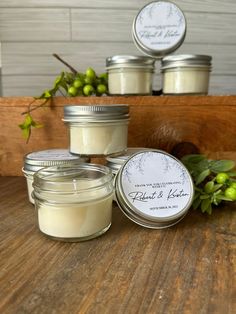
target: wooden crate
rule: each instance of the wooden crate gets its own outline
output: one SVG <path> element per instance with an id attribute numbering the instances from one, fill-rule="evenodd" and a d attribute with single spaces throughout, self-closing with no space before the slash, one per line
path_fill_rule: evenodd
<path id="1" fill-rule="evenodd" d="M 67 129 L 62 120 L 63 116 L 63 107 L 68 104 L 129 104 L 131 118 L 129 127 L 128 146 L 133 147 L 149 147 L 162 149 L 180 157 L 184 154 L 199 152 L 213 158 L 227 158 L 236 160 L 236 96 L 143 96 L 135 97 L 85 97 L 71 98 L 57 97 L 48 105 L 32 112 L 33 117 L 44 124 L 44 128 L 33 130 L 30 142 L 26 144 L 17 125 L 23 121 L 22 113 L 27 109 L 28 104 L 32 101 L 32 97 L 10 98 L 0 98 L 1 131 L 0 142 L 0 176 L 7 176 L 22 175 L 23 156 L 29 152 L 52 148 L 68 148 L 68 138 Z"/>

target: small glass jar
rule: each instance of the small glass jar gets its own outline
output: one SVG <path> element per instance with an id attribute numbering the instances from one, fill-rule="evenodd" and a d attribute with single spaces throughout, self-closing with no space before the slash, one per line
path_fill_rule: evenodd
<path id="1" fill-rule="evenodd" d="M 30 202 L 34 205 L 34 199 L 32 198 L 33 186 L 32 187 L 34 173 L 43 168 L 49 166 L 65 164 L 69 164 L 72 165 L 79 162 L 87 162 L 90 160 L 87 158 L 82 158 L 78 156 L 75 156 L 69 153 L 68 149 L 50 149 L 28 153 L 24 158 L 24 165 L 22 169 L 23 174 L 26 178 L 27 182 L 28 197 Z"/>
<path id="2" fill-rule="evenodd" d="M 64 117 L 63 121 L 68 124 L 69 128 L 70 146 L 70 152 L 74 154 L 90 156 L 105 156 L 110 154 L 123 152 L 127 147 L 128 128 L 129 116 L 129 105 L 93 105 L 89 106 L 75 105 L 64 107 Z"/>
<path id="3" fill-rule="evenodd" d="M 208 94 L 209 82 L 211 67 L 211 61 L 212 57 L 205 55 L 171 55 L 173 56 L 168 56 L 162 59 L 162 64 L 161 68 L 163 80 L 163 94 L 195 94 L 206 95 Z"/>
<path id="4" fill-rule="evenodd" d="M 106 67 L 108 75 L 108 86 L 109 94 L 114 95 L 152 95 L 152 82 L 153 76 L 155 59 L 149 57 L 141 56 L 118 55 L 116 56 L 106 58 Z"/>
<path id="5" fill-rule="evenodd" d="M 88 240 L 101 235 L 107 231 L 111 225 L 112 211 L 112 198 L 113 194 L 112 173 L 106 166 L 82 163 L 75 166 L 65 165 L 49 167 L 39 170 L 34 176 L 34 181 L 33 185 L 34 189 L 33 196 L 35 200 L 35 207 L 37 211 L 38 223 L 39 228 L 42 233 L 54 239 L 71 242 Z"/>

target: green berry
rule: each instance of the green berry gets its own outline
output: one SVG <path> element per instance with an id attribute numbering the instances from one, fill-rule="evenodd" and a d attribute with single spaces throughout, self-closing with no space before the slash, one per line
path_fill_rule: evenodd
<path id="1" fill-rule="evenodd" d="M 82 87 L 83 86 L 83 82 L 81 80 L 77 79 L 73 82 L 73 86 L 78 89 Z"/>
<path id="2" fill-rule="evenodd" d="M 69 86 L 68 92 L 69 96 L 75 97 L 77 95 L 78 91 L 76 87 L 72 86 L 70 88 Z"/>
<path id="3" fill-rule="evenodd" d="M 94 79 L 88 76 L 86 76 L 84 80 L 85 83 L 91 85 L 92 85 L 92 84 L 94 80 Z"/>
<path id="4" fill-rule="evenodd" d="M 103 84 L 99 84 L 96 89 L 99 94 L 105 94 L 107 91 L 107 87 Z"/>
<path id="5" fill-rule="evenodd" d="M 235 201 L 236 199 L 236 189 L 232 187 L 228 187 L 225 191 L 224 194 L 225 196 L 233 201 Z"/>
<path id="6" fill-rule="evenodd" d="M 218 173 L 216 177 L 216 182 L 220 184 L 224 184 L 229 178 L 229 175 L 227 173 L 221 172 L 223 173 Z"/>
<path id="7" fill-rule="evenodd" d="M 87 69 L 85 73 L 87 78 L 89 78 L 93 80 L 96 78 L 96 74 L 94 70 L 90 67 L 88 68 Z"/>
<path id="8" fill-rule="evenodd" d="M 85 96 L 88 96 L 93 94 L 94 93 L 94 89 L 92 85 L 88 84 L 83 87 L 83 92 Z"/>

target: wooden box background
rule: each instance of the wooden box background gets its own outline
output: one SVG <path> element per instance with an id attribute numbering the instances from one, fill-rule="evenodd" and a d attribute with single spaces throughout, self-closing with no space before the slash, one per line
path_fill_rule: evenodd
<path id="1" fill-rule="evenodd" d="M 180 157 L 184 153 L 200 152 L 214 158 L 227 158 L 236 160 L 236 96 L 143 96 L 141 97 L 91 97 L 65 98 L 61 97 L 55 98 L 53 102 L 44 108 L 40 108 L 32 113 L 33 117 L 44 124 L 44 128 L 33 130 L 30 142 L 27 145 L 22 137 L 18 124 L 24 119 L 21 113 L 27 109 L 28 104 L 32 101 L 32 97 L 13 98 L 0 98 L 0 130 L 0 176 L 7 176 L 22 175 L 23 156 L 29 152 L 52 148 L 68 148 L 68 142 L 67 129 L 62 120 L 63 116 L 63 106 L 69 104 L 129 104 L 131 118 L 129 128 L 128 143 L 129 147 L 147 147 L 163 149 Z"/>

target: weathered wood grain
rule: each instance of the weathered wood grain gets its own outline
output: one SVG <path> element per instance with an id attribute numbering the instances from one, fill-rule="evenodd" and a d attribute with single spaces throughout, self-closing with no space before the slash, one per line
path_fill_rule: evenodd
<path id="1" fill-rule="evenodd" d="M 69 9 L 57 9 L 43 8 L 39 9 L 35 8 L 29 8 L 25 9 L 21 8 L 2 8 L 0 11 L 0 36 L 1 40 L 6 42 L 11 41 L 32 41 L 30 42 L 39 41 L 69 41 L 71 37 L 70 36 L 70 19 Z"/>
<path id="2" fill-rule="evenodd" d="M 62 42 L 40 43 L 36 45 L 32 45 L 32 43 L 26 42 L 11 43 L 11 42 L 2 43 L 2 51 L 4 66 L 3 71 L 3 75 L 7 75 L 16 76 L 20 75 L 24 76 L 37 75 L 48 75 L 55 76 L 64 70 L 69 70 L 51 55 L 56 52 L 63 58 L 80 71 L 85 71 L 87 67 L 92 66 L 98 73 L 105 72 L 106 58 L 117 54 L 139 55 L 141 54 L 135 45 L 133 41 L 129 42 L 119 43 L 100 42 L 96 43 L 92 42 L 69 42 L 62 45 Z M 207 45 L 198 43 L 194 44 L 183 43 L 176 53 L 181 54 L 189 53 L 190 54 L 206 54 L 212 56 L 212 75 L 234 75 L 236 86 L 236 70 L 235 47 L 233 44 L 226 47 L 224 54 L 224 58 L 222 58 L 222 45 L 210 44 Z M 224 89 L 225 85 L 223 83 L 221 89 Z M 155 63 L 160 64 L 158 60 Z M 42 51 L 41 55 L 38 51 Z M 93 53 L 96 49 L 96 54 Z M 105 44 L 106 49 L 103 48 Z"/>
<path id="3" fill-rule="evenodd" d="M 145 0 L 128 1 L 126 0 L 113 1 L 109 0 L 98 0 L 100 1 L 92 0 L 89 1 L 85 0 L 57 0 L 55 3 L 55 0 L 21 0 L 19 3 L 19 0 L 0 0 L 0 7 L 11 7 L 9 8 L 19 7 L 25 8 L 32 7 L 37 7 L 41 8 L 48 7 L 58 7 L 89 8 L 115 8 L 134 9 L 138 10 L 151 1 Z M 236 13 L 236 4 L 234 0 L 226 0 L 223 2 L 220 0 L 198 0 L 197 2 L 193 0 L 179 0 L 174 2 L 184 10 L 194 11 L 199 12 L 205 12 L 228 13 Z"/>
<path id="4" fill-rule="evenodd" d="M 67 148 L 69 144 L 68 140 L 66 127 L 62 121 L 63 115 L 63 106 L 69 104 L 129 104 L 131 117 L 129 128 L 128 141 L 128 146 L 157 148 L 165 150 L 169 152 L 175 151 L 176 146 L 180 143 L 187 142 L 191 143 L 202 153 L 213 156 L 219 157 L 228 153 L 236 159 L 236 128 L 235 124 L 236 116 L 236 96 L 180 96 L 176 97 L 158 96 L 145 96 L 141 97 L 89 97 L 67 98 L 59 97 L 55 99 L 51 107 L 37 110 L 34 112 L 33 117 L 44 124 L 44 128 L 33 130 L 32 137 L 28 145 L 23 140 L 18 124 L 21 123 L 23 118 L 21 114 L 26 109 L 32 98 L 0 98 L 0 112 L 1 118 L 0 127 L 1 131 L 0 140 L 0 175 L 22 175 L 21 170 L 23 163 L 23 156 L 31 151 L 36 151 L 49 148 Z"/>
<path id="5" fill-rule="evenodd" d="M 100 238 L 82 243 L 65 243 L 49 240 L 40 233 L 36 224 L 36 216 L 32 205 L 28 203 L 25 179 L 0 177 L 0 255 L 0 312 L 5 314 L 20 313 L 42 314 L 81 313 L 144 313 L 219 314 L 233 314 L 235 309 L 235 283 L 234 279 L 236 250 L 235 241 L 236 233 L 235 204 L 215 209 L 213 215 L 209 217 L 198 212 L 191 211 L 180 223 L 170 228 L 161 230 L 151 230 L 138 226 L 127 219 L 114 204 L 112 228 Z"/>
<path id="6" fill-rule="evenodd" d="M 97 34 L 102 34 L 103 41 L 119 42 L 132 41 L 132 24 L 134 19 L 137 14 L 137 10 L 94 9 L 80 8 L 71 10 L 72 32 L 72 39 L 79 41 L 88 41 L 97 42 L 101 41 L 101 37 Z M 187 43 L 223 44 L 231 44 L 236 42 L 236 35 L 234 31 L 236 24 L 235 14 L 220 14 L 201 12 L 195 13 L 190 11 L 185 13 L 188 28 L 185 41 Z"/>

